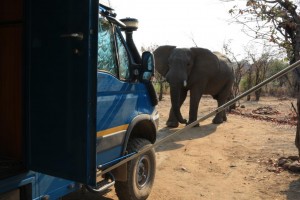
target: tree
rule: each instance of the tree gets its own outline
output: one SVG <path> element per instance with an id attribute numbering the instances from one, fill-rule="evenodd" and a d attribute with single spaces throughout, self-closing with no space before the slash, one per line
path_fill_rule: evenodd
<path id="1" fill-rule="evenodd" d="M 164 89 L 168 88 L 166 86 L 167 83 L 164 77 L 157 72 L 156 71 L 154 76 L 155 78 L 155 82 L 158 83 L 159 87 L 159 94 L 158 98 L 160 102 L 161 101 L 163 97 Z M 158 46 L 159 45 L 153 45 L 146 47 L 142 46 L 141 49 L 142 52 L 147 51 L 153 52 Z"/>
<path id="2" fill-rule="evenodd" d="M 267 72 L 269 71 L 270 65 L 269 61 L 270 61 L 272 57 L 270 52 L 271 52 L 269 48 L 264 48 L 262 53 L 260 55 L 255 52 L 253 52 L 252 48 L 246 50 L 248 57 L 250 65 L 247 67 L 246 74 L 246 88 L 247 90 L 260 83 L 266 79 L 267 77 Z M 254 92 L 256 101 L 259 101 L 262 91 L 262 87 Z M 250 95 L 248 95 L 247 98 L 248 102 L 250 99 Z"/>
<path id="3" fill-rule="evenodd" d="M 239 61 L 237 57 L 238 56 L 234 54 L 230 47 L 230 45 L 231 41 L 228 41 L 228 43 L 224 43 L 223 46 L 224 51 L 225 53 L 230 59 L 234 64 L 234 75 L 233 92 L 233 96 L 236 97 L 239 93 L 239 87 L 241 80 L 245 73 L 245 64 L 246 64 L 245 60 Z"/>
<path id="4" fill-rule="evenodd" d="M 293 92 L 292 78 L 291 77 L 292 74 L 285 74 L 285 75 L 273 81 L 266 86 L 266 90 L 272 95 L 283 95 L 283 94 L 287 95 L 292 96 Z M 288 64 L 285 60 L 274 58 L 269 61 L 269 66 L 270 66 L 267 73 L 267 77 L 271 77 L 273 75 L 277 73 L 289 65 Z"/>
<path id="5" fill-rule="evenodd" d="M 228 43 L 224 43 L 223 45 L 223 49 L 227 57 L 229 57 L 233 64 L 234 76 L 234 81 L 232 89 L 231 99 L 237 97 L 240 92 L 240 85 L 242 78 L 246 73 L 247 69 L 249 65 L 248 61 L 244 59 L 240 61 L 239 61 L 237 57 L 239 55 L 235 55 L 231 49 L 230 46 L 231 41 L 228 41 Z M 236 103 L 229 108 L 229 110 L 237 108 L 236 107 Z"/>
<path id="6" fill-rule="evenodd" d="M 285 49 L 288 58 L 291 64 L 300 59 L 300 17 L 297 12 L 297 6 L 292 1 L 288 0 L 248 0 L 246 4 L 246 8 L 242 9 L 235 7 L 229 11 L 237 22 L 243 25 L 244 29 L 243 29 L 246 34 L 253 37 L 255 39 L 262 39 L 277 45 L 281 48 Z M 297 76 L 297 80 L 300 79 L 300 71 L 298 68 L 295 72 Z"/>
<path id="7" fill-rule="evenodd" d="M 229 11 L 229 13 L 233 14 L 235 19 L 239 22 L 251 32 L 254 33 L 255 38 L 266 39 L 271 42 L 286 50 L 287 57 L 289 58 L 290 64 L 300 60 L 300 17 L 297 11 L 297 5 L 289 0 L 248 0 L 245 9 L 234 8 Z M 300 69 L 294 69 L 296 84 L 295 91 L 297 94 L 297 109 L 299 114 L 300 106 Z M 297 127 L 295 142 L 299 154 L 300 156 L 300 117 L 298 113 L 297 120 L 298 120 Z M 254 22 L 256 26 L 249 26 L 249 24 L 253 25 Z"/>
<path id="8" fill-rule="evenodd" d="M 254 72 L 253 67 L 253 65 L 252 64 L 250 65 L 249 66 L 246 72 L 246 90 L 248 90 L 253 87 L 253 79 L 252 81 L 253 77 L 253 70 Z M 247 101 L 250 101 L 251 99 L 251 97 L 249 93 L 247 96 Z"/>
<path id="9" fill-rule="evenodd" d="M 254 82 L 255 80 L 254 85 L 258 85 L 261 82 L 266 78 L 267 70 L 268 72 L 269 62 L 269 55 L 265 53 L 257 60 L 253 63 L 254 67 L 255 75 Z M 259 101 L 262 92 L 262 88 L 261 88 L 255 91 L 255 100 L 258 101 Z"/>

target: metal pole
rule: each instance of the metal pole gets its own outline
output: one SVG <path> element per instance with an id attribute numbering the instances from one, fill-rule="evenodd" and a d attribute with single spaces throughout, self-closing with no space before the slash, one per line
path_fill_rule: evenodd
<path id="1" fill-rule="evenodd" d="M 160 145 L 171 138 L 182 133 L 183 132 L 193 127 L 199 123 L 199 122 L 203 121 L 216 114 L 224 110 L 228 107 L 232 105 L 237 101 L 241 99 L 251 93 L 259 89 L 263 86 L 277 78 L 278 78 L 284 75 L 290 71 L 300 66 L 300 60 L 282 70 L 269 78 L 255 86 L 238 96 L 224 104 L 208 114 L 198 119 L 192 123 L 181 129 L 171 134 L 156 142 L 156 143 L 149 147 L 144 149 L 112 166 L 107 169 L 100 172 L 97 176 L 100 176 L 122 165 L 131 160 L 148 151 Z"/>

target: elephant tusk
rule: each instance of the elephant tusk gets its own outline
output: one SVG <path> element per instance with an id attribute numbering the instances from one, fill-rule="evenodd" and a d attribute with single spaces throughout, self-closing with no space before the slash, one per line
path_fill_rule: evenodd
<path id="1" fill-rule="evenodd" d="M 187 81 L 185 79 L 183 83 L 184 87 L 188 86 L 187 85 Z"/>

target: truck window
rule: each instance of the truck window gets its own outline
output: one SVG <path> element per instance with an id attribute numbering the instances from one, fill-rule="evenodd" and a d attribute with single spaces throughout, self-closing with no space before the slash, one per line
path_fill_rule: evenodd
<path id="1" fill-rule="evenodd" d="M 108 21 L 103 18 L 100 18 L 99 21 L 98 44 L 98 61 L 97 66 L 98 70 L 101 70 L 110 73 L 115 76 L 122 80 L 126 80 L 130 78 L 129 67 L 130 63 L 129 60 L 129 56 L 125 46 L 120 32 L 116 31 L 113 26 Z M 116 34 L 116 37 L 113 35 Z"/>
<path id="2" fill-rule="evenodd" d="M 117 60 L 115 56 L 114 40 L 113 27 L 109 22 L 102 18 L 99 19 L 98 36 L 98 57 L 97 66 L 98 70 L 102 70 L 112 74 L 112 75 L 117 76 L 118 74 L 117 66 L 116 61 Z"/>
<path id="3" fill-rule="evenodd" d="M 118 31 L 117 36 L 117 41 L 118 53 L 120 69 L 120 79 L 129 79 L 129 63 L 128 54 L 124 45 L 122 42 L 122 39 Z"/>

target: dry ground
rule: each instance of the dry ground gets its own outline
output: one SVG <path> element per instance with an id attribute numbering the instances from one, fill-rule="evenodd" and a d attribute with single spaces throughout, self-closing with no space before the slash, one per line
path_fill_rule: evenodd
<path id="1" fill-rule="evenodd" d="M 157 167 L 155 182 L 149 200 L 233 200 L 265 199 L 280 200 L 300 200 L 300 175 L 277 167 L 276 163 L 279 158 L 298 154 L 294 141 L 296 126 L 282 122 L 278 122 L 272 119 L 283 119 L 288 122 L 293 112 L 291 102 L 295 103 L 294 99 L 265 98 L 258 102 L 239 102 L 246 108 L 240 108 L 235 112 L 240 114 L 229 114 L 227 122 L 220 125 L 211 124 L 212 119 L 208 119 L 201 123 L 200 127 L 193 128 L 173 138 L 156 149 Z M 159 104 L 160 120 L 160 129 L 158 135 L 158 140 L 176 131 L 184 126 L 174 129 L 169 129 L 164 126 L 168 115 L 170 100 L 167 95 Z M 72 199 L 93 199 L 106 200 L 117 199 L 113 190 L 104 196 L 97 198 L 93 195 L 86 193 L 73 194 Z M 205 97 L 201 100 L 199 116 L 203 116 L 216 107 L 216 103 L 209 97 Z M 276 111 L 274 115 L 266 115 L 272 113 L 256 112 L 266 107 Z M 182 108 L 183 115 L 188 117 L 188 98 Z M 251 112 L 255 117 L 244 117 Z"/>

